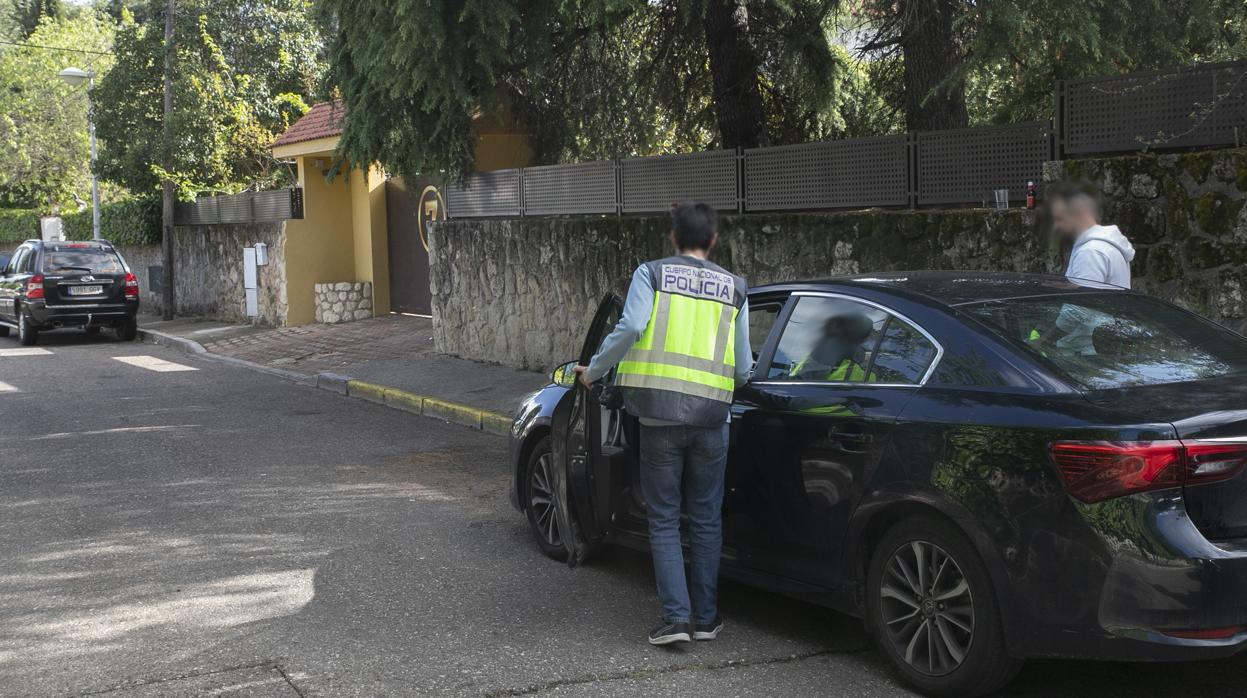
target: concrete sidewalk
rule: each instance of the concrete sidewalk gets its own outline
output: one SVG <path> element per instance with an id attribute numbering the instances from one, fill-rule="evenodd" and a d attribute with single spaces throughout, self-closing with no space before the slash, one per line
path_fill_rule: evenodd
<path id="1" fill-rule="evenodd" d="M 497 433 L 505 433 L 522 398 L 548 382 L 547 375 L 474 362 L 436 353 L 433 348 L 431 319 L 399 315 L 334 325 L 310 325 L 281 328 L 269 328 L 181 318 L 166 322 L 155 316 L 140 316 L 139 327 L 145 341 L 177 345 L 185 351 L 207 355 L 376 402 Z"/>

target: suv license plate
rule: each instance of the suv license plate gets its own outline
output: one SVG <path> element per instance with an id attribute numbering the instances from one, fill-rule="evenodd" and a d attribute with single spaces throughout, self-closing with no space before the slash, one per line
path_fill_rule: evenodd
<path id="1" fill-rule="evenodd" d="M 86 286 L 73 286 L 69 287 L 69 295 L 73 296 L 96 295 L 101 294 L 103 290 L 102 285 L 88 285 Z"/>

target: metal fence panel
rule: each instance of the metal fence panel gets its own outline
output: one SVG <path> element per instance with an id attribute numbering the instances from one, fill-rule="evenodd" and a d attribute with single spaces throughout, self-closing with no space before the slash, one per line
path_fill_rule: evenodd
<path id="1" fill-rule="evenodd" d="M 457 218 L 484 217 L 513 217 L 521 215 L 522 190 L 521 169 L 505 169 L 481 172 L 471 175 L 462 182 L 453 183 L 446 187 L 446 200 L 447 216 Z"/>
<path id="2" fill-rule="evenodd" d="M 1165 148 L 1237 145 L 1247 132 L 1247 61 L 1200 66 L 1180 71 L 1155 72 L 1065 81 L 1061 125 L 1064 153 L 1083 155 Z"/>
<path id="3" fill-rule="evenodd" d="M 616 174 L 614 161 L 595 161 L 577 164 L 545 166 L 525 168 L 523 172 L 524 215 L 595 214 L 607 214 L 616 212 Z"/>
<path id="4" fill-rule="evenodd" d="M 908 204 L 907 136 L 896 136 L 810 143 L 745 150 L 744 158 L 745 207 L 747 211 L 824 209 L 881 206 L 902 206 Z"/>
<path id="5" fill-rule="evenodd" d="M 291 188 L 257 192 L 246 192 L 234 195 L 224 195 L 199 198 L 192 202 L 181 202 L 175 205 L 174 221 L 176 225 L 241 224 L 263 222 L 276 222 L 303 218 L 303 201 L 301 188 Z"/>
<path id="6" fill-rule="evenodd" d="M 690 154 L 626 159 L 620 162 L 620 176 L 623 213 L 667 212 L 673 202 L 694 201 L 708 204 L 719 210 L 737 210 L 738 204 L 737 153 L 731 149 Z"/>
<path id="7" fill-rule="evenodd" d="M 973 204 L 993 201 L 993 189 L 1008 189 L 1011 201 L 1024 199 L 1027 181 L 1041 182 L 1043 163 L 1051 158 L 1051 136 L 1048 122 L 1030 122 L 1003 126 L 917 133 L 917 204 Z"/>

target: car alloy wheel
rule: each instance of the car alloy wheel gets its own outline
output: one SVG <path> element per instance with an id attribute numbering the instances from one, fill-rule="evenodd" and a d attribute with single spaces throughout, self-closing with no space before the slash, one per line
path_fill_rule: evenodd
<path id="1" fill-rule="evenodd" d="M 974 638 L 974 608 L 970 587 L 964 574 L 954 558 L 939 546 L 927 541 L 915 540 L 898 547 L 887 562 L 880 589 L 881 613 L 886 635 L 900 657 L 917 672 L 929 676 L 941 676 L 951 673 L 964 661 Z"/>
<path id="2" fill-rule="evenodd" d="M 537 531 L 545 543 L 552 548 L 562 546 L 555 507 L 552 474 L 553 455 L 550 451 L 546 451 L 538 456 L 530 478 L 528 490 L 529 505 Z"/>

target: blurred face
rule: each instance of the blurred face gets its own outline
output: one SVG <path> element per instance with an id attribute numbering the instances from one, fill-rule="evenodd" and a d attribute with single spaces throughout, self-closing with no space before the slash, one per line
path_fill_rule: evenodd
<path id="1" fill-rule="evenodd" d="M 1057 199 L 1052 202 L 1051 209 L 1054 231 L 1060 236 L 1066 238 L 1074 238 L 1096 223 L 1094 217 L 1086 208 L 1075 201 Z"/>

